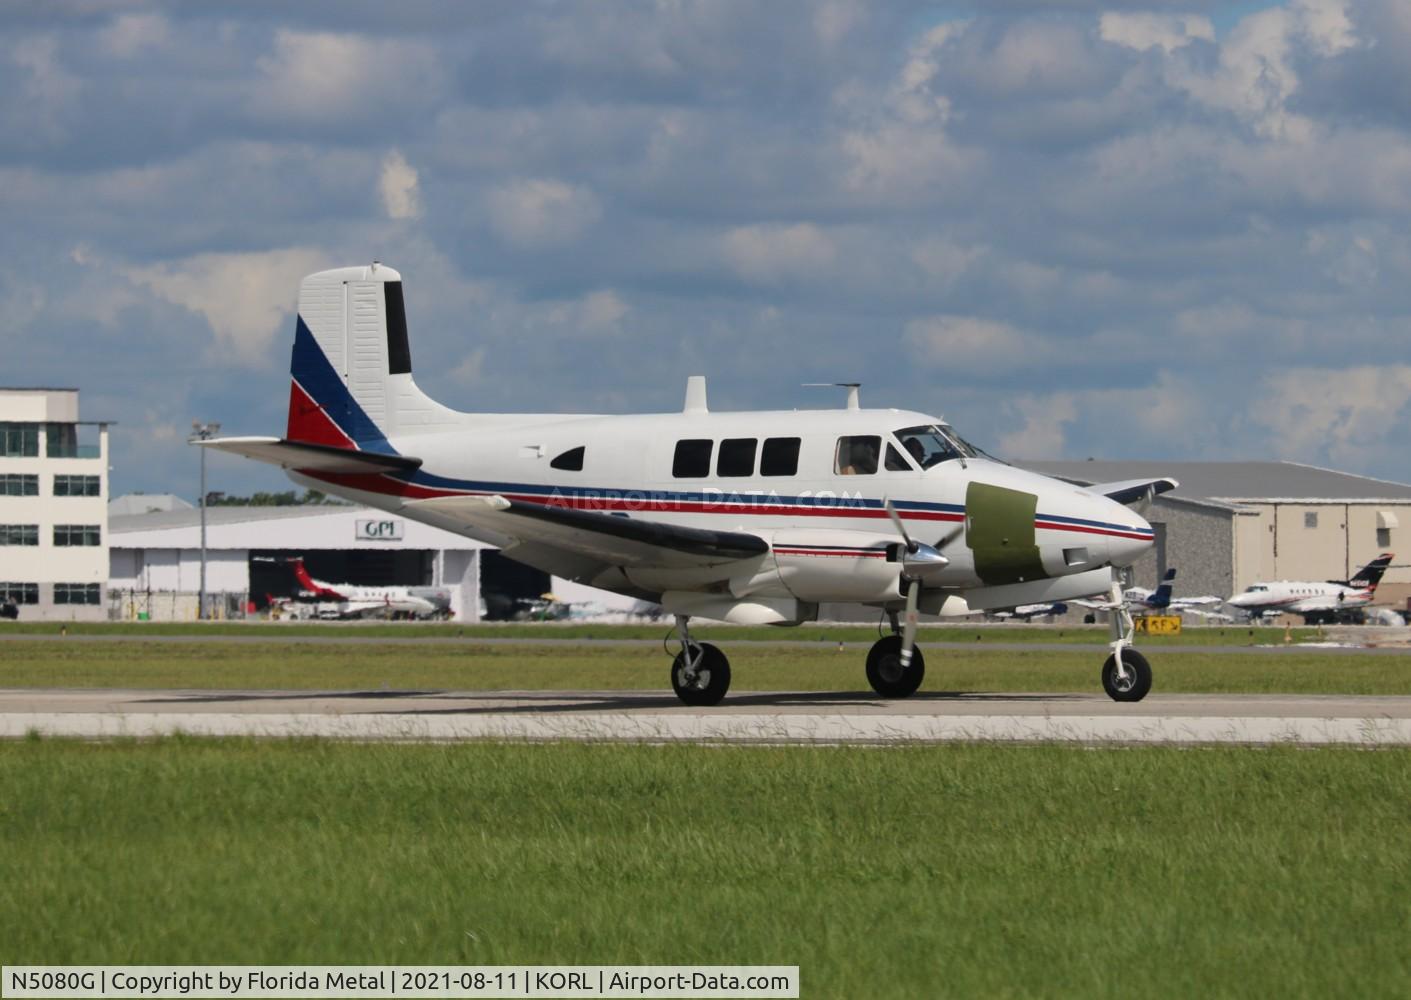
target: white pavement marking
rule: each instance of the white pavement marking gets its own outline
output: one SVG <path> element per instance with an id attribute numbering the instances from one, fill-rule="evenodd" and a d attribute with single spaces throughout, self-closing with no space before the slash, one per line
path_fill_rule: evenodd
<path id="1" fill-rule="evenodd" d="M 188 712 L 100 713 L 95 712 L 17 713 L 0 714 L 0 737 L 17 738 L 35 732 L 45 736 L 89 738 L 152 737 L 179 732 L 204 736 L 317 737 L 363 741 L 550 740 L 656 742 L 703 742 L 865 744 L 966 741 L 1200 744 L 1345 744 L 1379 746 L 1411 744 L 1411 718 L 1202 716 L 1000 715 L 709 714 L 607 712 L 452 715 Z"/>

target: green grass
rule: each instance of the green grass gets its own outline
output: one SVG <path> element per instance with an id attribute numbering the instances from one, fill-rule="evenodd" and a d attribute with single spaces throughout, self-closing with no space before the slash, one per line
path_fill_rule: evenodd
<path id="1" fill-rule="evenodd" d="M 74 635 L 161 636 L 324 636 L 352 640 L 429 637 L 579 639 L 604 640 L 659 639 L 673 630 L 670 621 L 647 624 L 600 624 L 567 622 L 470 624 L 399 622 L 308 623 L 304 622 L 116 622 L 82 623 L 0 621 L 0 633 L 56 637 L 63 631 Z M 1051 627 L 1031 624 L 1001 625 L 969 625 L 923 626 L 918 635 L 923 642 L 1010 643 L 1020 642 L 1102 644 L 1107 641 L 1107 626 Z M 693 630 L 722 641 L 786 640 L 827 642 L 848 641 L 874 641 L 878 636 L 877 624 L 843 625 L 810 623 L 795 627 L 746 627 L 700 623 Z M 1141 636 L 1142 645 L 1258 645 L 1282 643 L 1286 632 L 1281 628 L 1236 626 L 1212 627 L 1186 627 L 1179 636 Z M 1318 638 L 1319 629 L 1295 628 L 1289 633 L 1294 643 Z"/>
<path id="2" fill-rule="evenodd" d="M 369 642 L 345 645 L 152 642 L 111 643 L 37 639 L 0 643 L 0 687 L 272 689 L 436 689 L 441 690 L 570 689 L 668 689 L 668 659 L 659 647 L 584 642 L 581 646 L 438 644 L 416 647 Z M 1350 655 L 1311 651 L 1256 653 L 1152 652 L 1156 693 L 1202 693 L 1411 694 L 1411 655 Z M 929 650 L 924 691 L 995 691 L 1096 692 L 1105 649 L 1010 651 L 966 647 Z M 727 636 L 719 636 L 732 660 L 733 690 L 867 691 L 863 668 L 865 648 L 821 644 L 817 649 L 729 644 Z"/>
<path id="3" fill-rule="evenodd" d="M 86 744 L 37 740 L 0 744 L 0 963 L 799 964 L 804 997 L 1065 996 L 1406 996 L 1410 991 L 1411 751 L 1384 751 L 940 746 L 880 750 L 477 744 L 404 746 L 172 739 L 148 743 Z"/>

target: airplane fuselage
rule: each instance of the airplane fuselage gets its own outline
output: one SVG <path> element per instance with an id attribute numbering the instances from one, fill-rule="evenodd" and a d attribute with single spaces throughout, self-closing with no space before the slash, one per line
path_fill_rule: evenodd
<path id="1" fill-rule="evenodd" d="M 377 474 L 295 473 L 295 480 L 361 502 L 505 546 L 507 555 L 561 576 L 639 597 L 704 587 L 721 575 L 712 568 L 620 567 L 603 558 L 544 551 L 440 517 L 416 502 L 447 496 L 493 496 L 679 525 L 758 534 L 770 542 L 770 550 L 729 573 L 730 596 L 803 601 L 895 602 L 901 598 L 897 569 L 887 553 L 897 538 L 882 502 L 889 497 L 912 536 L 930 544 L 954 532 L 965 540 L 946 549 L 950 564 L 926 580 L 928 587 L 971 592 L 1008 587 L 988 606 L 981 592 L 969 607 L 1010 606 L 1021 600 L 1053 600 L 1098 592 L 1108 585 L 1107 567 L 1128 565 L 1151 546 L 1151 527 L 1129 508 L 1083 488 L 978 456 L 949 457 L 924 470 L 894 434 L 897 430 L 942 424 L 937 418 L 908 410 L 843 410 L 613 415 L 609 416 L 431 414 L 434 430 L 388 434 L 386 448 L 423 459 L 416 471 Z M 845 465 L 851 449 L 872 448 L 873 472 L 866 462 Z"/>

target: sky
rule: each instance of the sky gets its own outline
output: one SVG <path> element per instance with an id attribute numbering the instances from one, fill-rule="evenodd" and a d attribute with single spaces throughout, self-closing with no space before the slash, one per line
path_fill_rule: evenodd
<path id="1" fill-rule="evenodd" d="M 197 454 L 185 444 L 193 419 L 219 421 L 227 434 L 282 434 L 298 281 L 306 272 L 379 260 L 402 271 L 416 380 L 432 396 L 461 410 L 650 413 L 680 409 L 687 375 L 706 374 L 714 410 L 841 406 L 841 393 L 802 383 L 862 381 L 862 403 L 943 414 L 969 439 L 1006 458 L 1286 459 L 1406 482 L 1411 476 L 1411 11 L 1405 0 L 1295 0 L 1282 4 L 994 2 L 979 5 L 786 0 L 559 3 L 160 2 L 0 2 L 0 385 L 78 386 L 83 419 L 114 420 L 112 491 L 196 493 Z M 282 474 L 231 455 L 210 458 L 211 488 L 234 492 L 289 488 Z"/>

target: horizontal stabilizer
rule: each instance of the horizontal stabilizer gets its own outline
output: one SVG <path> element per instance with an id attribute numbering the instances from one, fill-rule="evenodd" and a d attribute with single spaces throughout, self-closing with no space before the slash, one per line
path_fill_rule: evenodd
<path id="1" fill-rule="evenodd" d="M 769 543 L 755 534 L 686 527 L 633 517 L 509 499 L 499 496 L 450 496 L 410 502 L 408 509 L 426 510 L 458 522 L 468 528 L 484 530 L 530 542 L 544 542 L 615 565 L 630 566 L 705 566 L 767 554 Z"/>
<path id="2" fill-rule="evenodd" d="M 413 471 L 421 466 L 423 460 L 413 457 L 363 451 L 270 437 L 233 437 L 195 442 L 202 446 L 233 453 L 288 469 L 338 473 L 379 473 Z"/>
<path id="3" fill-rule="evenodd" d="M 1129 504 L 1147 497 L 1162 494 L 1175 489 L 1179 485 L 1176 480 L 1169 478 L 1140 479 L 1098 484 L 1086 487 L 1089 491 L 1103 495 L 1119 503 Z"/>

